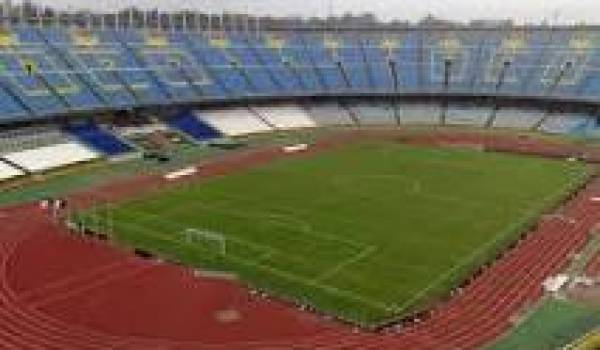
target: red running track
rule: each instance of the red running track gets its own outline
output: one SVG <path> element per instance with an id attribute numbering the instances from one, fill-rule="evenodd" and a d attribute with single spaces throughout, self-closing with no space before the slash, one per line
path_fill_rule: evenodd
<path id="1" fill-rule="evenodd" d="M 594 277 L 594 278 L 599 277 L 600 277 L 600 253 L 597 253 L 590 261 L 587 266 L 586 268 L 586 272 L 587 276 Z"/>
<path id="2" fill-rule="evenodd" d="M 69 235 L 45 217 L 37 207 L 30 205 L 0 210 L 2 232 L 0 236 L 0 349 L 220 349 L 225 350 L 280 349 L 375 349 L 379 350 L 394 349 L 473 349 L 491 341 L 510 327 L 512 318 L 541 296 L 541 282 L 548 276 L 558 272 L 569 262 L 569 257 L 585 245 L 590 231 L 600 220 L 600 204 L 589 199 L 600 196 L 600 180 L 596 179 L 552 216 L 546 218 L 511 250 L 476 277 L 449 301 L 441 304 L 419 323 L 401 328 L 392 327 L 379 333 L 354 332 L 350 328 L 301 311 L 279 302 L 253 296 L 234 282 L 195 276 L 185 268 L 140 259 L 101 242 L 83 240 Z"/>

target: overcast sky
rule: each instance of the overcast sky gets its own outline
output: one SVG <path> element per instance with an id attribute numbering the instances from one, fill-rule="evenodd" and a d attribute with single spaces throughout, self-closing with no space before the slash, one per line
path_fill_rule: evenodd
<path id="1" fill-rule="evenodd" d="M 336 15 L 349 11 L 356 13 L 372 12 L 382 19 L 387 20 L 395 18 L 414 21 L 430 13 L 435 16 L 456 20 L 467 20 L 476 18 L 493 19 L 511 18 L 520 23 L 527 22 L 539 22 L 544 18 L 551 22 L 557 18 L 562 23 L 586 22 L 591 23 L 600 23 L 600 0 L 245 0 L 85 0 L 32 0 L 32 2 L 63 6 L 103 9 L 128 6 L 134 3 L 140 7 L 169 9 L 180 8 L 195 8 L 213 12 L 230 11 L 240 12 L 247 8 L 250 13 L 277 15 L 323 16 L 328 14 L 331 8 Z"/>

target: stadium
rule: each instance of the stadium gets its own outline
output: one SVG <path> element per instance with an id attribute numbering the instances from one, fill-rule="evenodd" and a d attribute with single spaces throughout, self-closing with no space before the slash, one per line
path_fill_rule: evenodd
<path id="1" fill-rule="evenodd" d="M 600 28 L 582 24 L 517 24 L 506 21 L 453 22 L 429 16 L 419 22 L 380 21 L 370 16 L 334 15 L 297 18 L 253 14 L 248 5 L 224 14 L 194 8 L 184 1 L 171 8 L 146 9 L 132 0 L 126 6 L 106 0 L 97 11 L 79 8 L 76 0 L 65 9 L 28 1 L 16 4 L 6 1 L 1 6 L 0 53 L 0 349 L 336 350 L 600 349 Z"/>

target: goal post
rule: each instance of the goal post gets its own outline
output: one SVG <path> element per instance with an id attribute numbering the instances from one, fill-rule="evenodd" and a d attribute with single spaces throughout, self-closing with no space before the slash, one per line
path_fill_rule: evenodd
<path id="1" fill-rule="evenodd" d="M 208 230 L 193 228 L 188 228 L 180 232 L 180 237 L 188 244 L 200 244 L 206 247 L 206 249 L 211 250 L 217 251 L 221 255 L 226 255 L 227 251 L 227 245 L 226 238 L 223 234 L 216 232 Z"/>

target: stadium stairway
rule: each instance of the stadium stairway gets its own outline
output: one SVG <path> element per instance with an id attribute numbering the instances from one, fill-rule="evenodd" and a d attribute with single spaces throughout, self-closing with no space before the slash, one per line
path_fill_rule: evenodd
<path id="1" fill-rule="evenodd" d="M 173 117 L 166 120 L 166 123 L 171 127 L 184 133 L 197 141 L 201 142 L 219 138 L 222 137 L 221 133 L 213 127 L 202 120 L 196 117 L 196 112 L 189 110 L 191 111 L 183 111 Z"/>
<path id="2" fill-rule="evenodd" d="M 132 147 L 125 143 L 109 132 L 101 128 L 96 124 L 92 122 L 83 122 L 85 123 L 71 124 L 64 127 L 65 131 L 75 136 L 78 140 L 92 148 L 108 156 L 116 156 L 133 151 Z"/>

